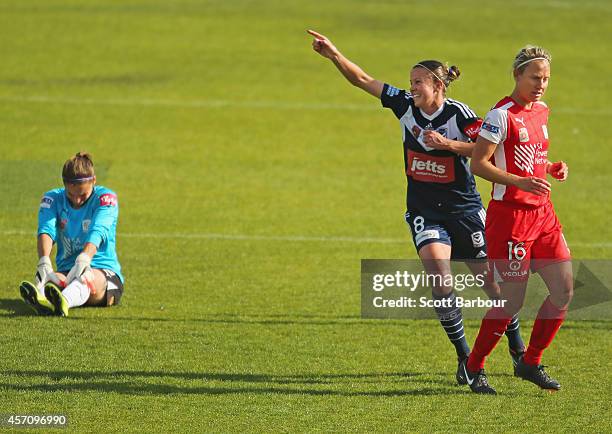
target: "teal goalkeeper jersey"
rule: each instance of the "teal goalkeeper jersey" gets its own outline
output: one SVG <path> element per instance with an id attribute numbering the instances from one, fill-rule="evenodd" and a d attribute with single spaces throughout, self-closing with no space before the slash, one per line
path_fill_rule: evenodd
<path id="1" fill-rule="evenodd" d="M 90 242 L 96 246 L 98 250 L 91 262 L 91 268 L 112 270 L 124 281 L 116 252 L 116 229 L 118 217 L 119 206 L 116 194 L 112 191 L 102 186 L 94 186 L 94 190 L 88 200 L 78 209 L 74 209 L 70 204 L 64 188 L 59 188 L 49 191 L 44 194 L 40 204 L 38 223 L 38 234 L 48 234 L 57 245 L 56 265 L 58 271 L 67 271 L 72 268 L 78 255 L 82 253 L 85 243 Z"/>

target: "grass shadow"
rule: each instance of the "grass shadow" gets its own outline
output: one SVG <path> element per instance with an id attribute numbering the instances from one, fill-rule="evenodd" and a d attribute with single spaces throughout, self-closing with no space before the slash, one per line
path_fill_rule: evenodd
<path id="1" fill-rule="evenodd" d="M 22 316 L 34 316 L 36 315 L 34 311 L 20 299 L 0 299 L 0 309 L 8 312 L 0 315 L 1 316 L 9 317 Z"/>
<path id="2" fill-rule="evenodd" d="M 221 317 L 214 315 L 201 315 L 200 317 L 190 318 L 148 317 L 140 317 L 110 316 L 103 318 L 96 318 L 96 320 L 101 320 L 128 322 L 150 321 L 155 322 L 182 323 L 234 324 L 257 325 L 302 325 L 325 326 L 337 325 L 346 326 L 362 325 L 363 326 L 398 326 L 405 327 L 410 323 L 405 320 L 395 320 L 363 319 L 359 317 L 338 316 L 336 319 L 329 318 L 305 317 L 300 317 L 292 318 L 292 314 L 284 317 L 280 317 L 265 319 L 258 316 L 244 315 L 238 315 L 227 317 Z M 92 318 L 72 316 L 71 320 L 90 320 Z"/>
<path id="3" fill-rule="evenodd" d="M 29 384 L 18 384 L 24 381 L 0 383 L 0 388 L 17 391 L 60 392 L 104 392 L 134 395 L 201 394 L 205 395 L 252 394 L 310 395 L 353 397 L 362 396 L 380 397 L 432 395 L 467 394 L 468 390 L 464 388 L 450 387 L 448 381 L 442 381 L 437 388 L 431 378 L 423 378 L 424 374 L 416 372 L 393 372 L 322 374 L 297 374 L 285 375 L 206 372 L 119 371 L 103 372 L 25 370 L 9 370 L 4 372 L 5 376 L 26 377 Z M 195 382 L 196 384 L 184 385 L 168 384 L 176 381 L 185 382 Z M 375 383 L 378 390 L 368 390 Z M 387 385 L 386 390 L 380 390 L 381 385 Z M 201 385 L 202 381 L 216 384 Z M 40 381 L 30 381 L 36 378 Z"/>

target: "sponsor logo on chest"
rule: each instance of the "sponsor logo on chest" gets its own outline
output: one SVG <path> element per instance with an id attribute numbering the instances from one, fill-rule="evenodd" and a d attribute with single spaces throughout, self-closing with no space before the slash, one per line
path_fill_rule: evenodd
<path id="1" fill-rule="evenodd" d="M 408 161 L 407 175 L 417 181 L 425 182 L 444 183 L 449 183 L 455 180 L 454 157 L 440 157 L 419 153 L 409 150 L 407 155 Z"/>
<path id="2" fill-rule="evenodd" d="M 543 143 L 539 142 L 534 144 L 516 145 L 514 148 L 514 162 L 517 167 L 518 168 L 532 175 L 533 175 L 535 166 L 547 164 L 547 154 L 548 150 L 544 148 Z"/>

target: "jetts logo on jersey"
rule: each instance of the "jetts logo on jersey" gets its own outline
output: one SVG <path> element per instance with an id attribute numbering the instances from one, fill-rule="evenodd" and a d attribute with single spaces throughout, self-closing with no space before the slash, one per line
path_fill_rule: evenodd
<path id="1" fill-rule="evenodd" d="M 117 196 L 113 194 L 108 193 L 100 196 L 100 206 L 117 206 Z"/>
<path id="2" fill-rule="evenodd" d="M 45 196 L 41 199 L 40 208 L 44 208 L 48 209 L 51 208 L 53 202 L 53 198 L 46 196 Z"/>
<path id="3" fill-rule="evenodd" d="M 424 182 L 445 183 L 449 183 L 455 181 L 454 161 L 453 157 L 440 157 L 419 153 L 410 150 L 407 152 L 408 162 L 407 175 L 418 181 Z"/>

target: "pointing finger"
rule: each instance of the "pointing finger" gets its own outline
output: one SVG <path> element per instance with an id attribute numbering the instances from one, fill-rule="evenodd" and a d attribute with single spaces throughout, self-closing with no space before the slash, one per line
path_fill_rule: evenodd
<path id="1" fill-rule="evenodd" d="M 317 38 L 322 39 L 326 38 L 324 36 L 312 30 L 307 30 L 307 34 L 308 33 L 311 35 L 316 37 Z"/>

